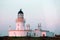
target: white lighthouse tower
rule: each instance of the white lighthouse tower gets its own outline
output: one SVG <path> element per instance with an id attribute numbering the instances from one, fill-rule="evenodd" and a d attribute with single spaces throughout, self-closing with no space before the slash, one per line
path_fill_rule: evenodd
<path id="1" fill-rule="evenodd" d="M 21 9 L 20 10 L 18 13 L 18 16 L 16 20 L 16 30 L 24 30 L 24 23 L 25 25 L 24 15 Z"/>
<path id="2" fill-rule="evenodd" d="M 22 36 L 26 36 L 25 27 L 24 29 L 25 25 L 24 14 L 20 8 L 20 11 L 18 12 L 18 16 L 16 20 L 16 30 L 9 30 L 9 36 L 17 36 L 21 37 Z"/>

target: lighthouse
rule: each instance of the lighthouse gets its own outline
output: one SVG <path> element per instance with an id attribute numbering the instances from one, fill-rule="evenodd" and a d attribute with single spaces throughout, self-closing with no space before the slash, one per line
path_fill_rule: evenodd
<path id="1" fill-rule="evenodd" d="M 23 9 L 20 9 L 17 15 L 16 24 L 16 29 L 14 30 L 10 30 L 9 28 L 9 36 L 14 36 L 21 37 L 22 35 L 22 37 L 27 35 L 24 27 L 25 27 L 25 25 L 24 14 L 22 10 Z"/>
<path id="2" fill-rule="evenodd" d="M 23 9 L 20 9 L 17 14 L 17 17 L 15 23 L 16 21 L 16 29 L 12 30 L 11 27 L 11 25 L 9 25 L 9 28 L 8 33 L 9 37 L 13 37 L 11 36 L 16 37 L 22 37 L 29 36 L 34 37 L 47 36 L 51 36 L 49 37 L 54 36 L 54 33 L 50 32 L 46 30 L 42 30 L 41 27 L 41 23 L 38 24 L 38 28 L 34 29 L 36 30 L 31 30 L 30 28 L 30 24 L 28 24 L 27 23 L 26 28 L 25 30 L 25 25 L 24 14 L 22 10 Z"/>
<path id="3" fill-rule="evenodd" d="M 24 18 L 24 12 L 23 14 L 22 9 L 20 9 L 19 13 L 18 11 L 18 16 L 16 20 L 16 30 L 24 30 L 25 21 Z"/>

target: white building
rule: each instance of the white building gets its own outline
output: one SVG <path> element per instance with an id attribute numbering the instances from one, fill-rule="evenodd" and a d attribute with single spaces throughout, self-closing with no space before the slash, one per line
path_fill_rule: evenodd
<path id="1" fill-rule="evenodd" d="M 20 8 L 20 11 L 18 12 L 18 16 L 16 20 L 16 29 L 14 30 L 9 29 L 9 36 L 14 36 L 21 37 L 28 36 L 35 37 L 46 36 L 53 37 L 54 35 L 54 33 L 44 30 L 41 30 L 41 24 L 38 24 L 38 28 L 34 30 L 31 30 L 30 28 L 30 24 L 28 24 L 27 23 L 26 28 L 25 30 L 25 25 L 24 14 Z"/>
<path id="2" fill-rule="evenodd" d="M 16 20 L 16 30 L 9 30 L 9 36 L 26 36 L 25 28 L 24 27 L 25 25 L 24 14 L 20 8 L 20 11 L 18 12 L 18 16 Z"/>

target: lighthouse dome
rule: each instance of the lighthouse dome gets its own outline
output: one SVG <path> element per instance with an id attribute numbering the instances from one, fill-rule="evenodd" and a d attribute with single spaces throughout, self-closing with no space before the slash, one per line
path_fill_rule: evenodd
<path id="1" fill-rule="evenodd" d="M 20 11 L 19 10 L 18 14 L 23 14 L 23 12 L 21 8 Z"/>

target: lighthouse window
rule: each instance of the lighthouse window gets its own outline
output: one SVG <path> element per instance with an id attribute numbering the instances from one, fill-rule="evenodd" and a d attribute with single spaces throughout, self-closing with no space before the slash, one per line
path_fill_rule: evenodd
<path id="1" fill-rule="evenodd" d="M 19 24 L 18 25 L 19 27 Z"/>

